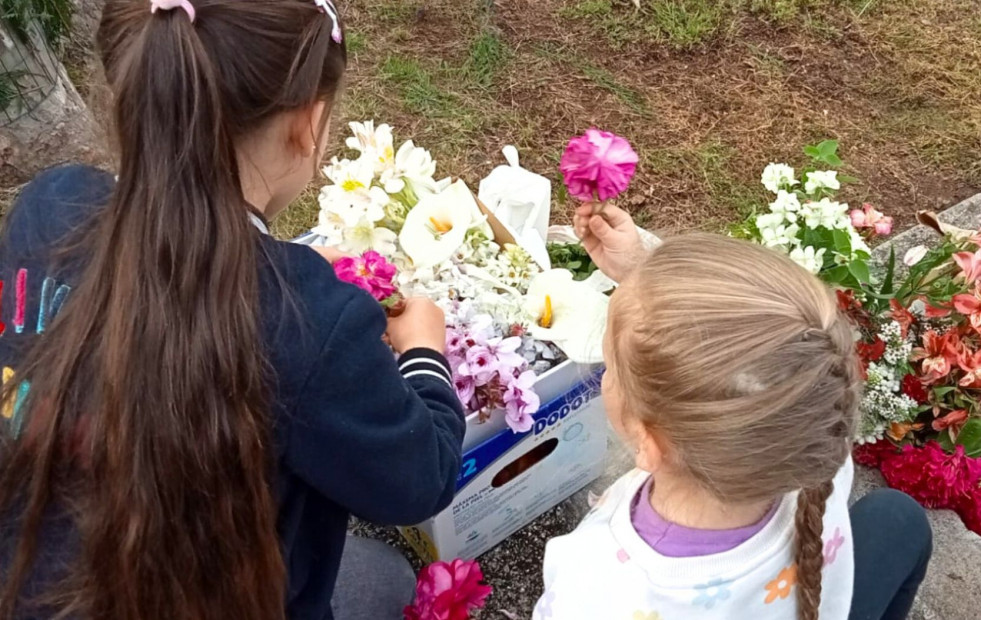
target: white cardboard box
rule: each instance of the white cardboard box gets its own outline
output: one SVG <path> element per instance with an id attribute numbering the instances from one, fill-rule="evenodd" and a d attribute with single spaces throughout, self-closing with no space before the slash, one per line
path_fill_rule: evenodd
<path id="1" fill-rule="evenodd" d="M 403 535 L 424 561 L 476 558 L 601 475 L 607 448 L 607 420 L 600 396 L 601 366 L 583 366 L 565 362 L 539 377 L 536 388 L 543 404 L 534 417 L 536 425 L 528 433 L 516 434 L 506 427 L 500 411 L 484 424 L 474 414 L 468 418 L 464 447 L 463 466 L 458 479 L 456 496 L 449 507 L 434 517 L 416 526 L 399 528 Z"/>

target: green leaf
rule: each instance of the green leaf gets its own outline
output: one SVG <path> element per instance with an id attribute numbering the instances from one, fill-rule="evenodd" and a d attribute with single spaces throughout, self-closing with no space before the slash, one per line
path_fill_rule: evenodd
<path id="1" fill-rule="evenodd" d="M 933 388 L 933 392 L 936 399 L 941 399 L 950 392 L 954 391 L 958 388 L 954 386 L 944 386 Z"/>
<path id="2" fill-rule="evenodd" d="M 858 260 L 853 260 L 848 265 L 848 271 L 861 283 L 868 283 L 870 279 L 870 274 L 868 266 L 864 261 Z"/>
<path id="3" fill-rule="evenodd" d="M 821 272 L 820 277 L 826 282 L 830 284 L 837 284 L 841 285 L 844 284 L 845 280 L 850 279 L 850 274 L 848 268 L 845 266 L 838 266 Z"/>
<path id="4" fill-rule="evenodd" d="M 966 454 L 971 457 L 977 457 L 981 456 L 981 419 L 973 418 L 966 422 L 957 437 L 956 445 L 964 446 Z"/>
<path id="5" fill-rule="evenodd" d="M 895 267 L 895 247 L 891 245 L 890 248 L 890 253 L 888 261 L 886 265 L 886 274 L 881 288 L 879 292 L 882 295 L 890 295 L 893 291 L 893 283 Z"/>
<path id="6" fill-rule="evenodd" d="M 836 154 L 839 145 L 837 141 L 833 140 L 825 140 L 820 143 L 817 147 L 817 149 L 823 156 L 832 155 Z"/>
<path id="7" fill-rule="evenodd" d="M 821 156 L 821 152 L 818 147 L 812 146 L 805 146 L 803 150 L 805 154 L 813 159 L 819 159 Z"/>
<path id="8" fill-rule="evenodd" d="M 955 448 L 955 443 L 950 437 L 949 432 L 945 431 L 941 432 L 937 438 L 938 442 L 944 450 L 946 452 L 953 452 Z"/>
<path id="9" fill-rule="evenodd" d="M 847 257 L 851 256 L 851 241 L 850 236 L 845 230 L 834 229 L 832 232 L 834 247 L 836 252 Z"/>

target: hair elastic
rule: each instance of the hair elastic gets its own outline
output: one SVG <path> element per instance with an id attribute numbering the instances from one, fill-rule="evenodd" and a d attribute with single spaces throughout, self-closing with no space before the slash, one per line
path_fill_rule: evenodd
<path id="1" fill-rule="evenodd" d="M 195 20 L 196 12 L 194 7 L 189 0 L 150 0 L 151 9 L 151 13 L 155 13 L 159 10 L 168 11 L 175 9 L 181 9 L 187 14 L 192 24 Z"/>
<path id="2" fill-rule="evenodd" d="M 338 11 L 331 0 L 314 0 L 315 4 L 319 7 L 322 12 L 326 13 L 333 23 L 331 35 L 334 42 L 340 44 L 343 40 L 343 36 L 340 24 Z"/>

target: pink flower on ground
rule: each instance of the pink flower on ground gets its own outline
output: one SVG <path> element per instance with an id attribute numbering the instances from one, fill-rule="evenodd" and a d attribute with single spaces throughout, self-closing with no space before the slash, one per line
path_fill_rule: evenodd
<path id="1" fill-rule="evenodd" d="M 880 440 L 873 443 L 869 443 L 855 447 L 853 451 L 853 457 L 856 463 L 869 467 L 879 468 L 884 462 L 893 458 L 900 456 L 900 452 L 897 447 L 887 440 Z"/>
<path id="2" fill-rule="evenodd" d="M 973 488 L 971 493 L 964 497 L 956 510 L 967 528 L 974 533 L 981 535 L 981 488 Z"/>
<path id="3" fill-rule="evenodd" d="M 639 158 L 627 140 L 614 134 L 593 128 L 586 131 L 585 135 L 572 139 L 561 159 L 560 168 L 569 192 L 572 196 L 584 201 L 600 200 L 605 201 L 614 198 L 625 190 L 635 173 Z"/>
<path id="4" fill-rule="evenodd" d="M 891 234 L 893 223 L 893 218 L 885 215 L 881 212 L 877 210 L 870 204 L 866 203 L 861 210 L 851 210 L 850 215 L 851 221 L 853 226 L 858 229 L 869 228 L 873 229 L 876 234 L 884 236 Z"/>
<path id="5" fill-rule="evenodd" d="M 969 285 L 975 282 L 981 275 L 981 250 L 974 253 L 966 252 L 961 252 L 953 254 L 952 258 L 960 268 L 967 284 Z"/>
<path id="6" fill-rule="evenodd" d="M 900 455 L 886 460 L 881 464 L 881 470 L 890 487 L 903 491 L 928 508 L 955 509 L 961 505 L 965 498 L 976 490 L 981 472 L 981 461 L 969 457 L 965 455 L 963 446 L 957 446 L 953 454 L 947 454 L 937 442 L 929 441 L 921 449 L 907 444 Z"/>
<path id="7" fill-rule="evenodd" d="M 333 266 L 335 273 L 340 280 L 354 285 L 369 293 L 378 301 L 382 301 L 395 294 L 396 290 L 393 281 L 396 271 L 395 266 L 390 263 L 380 254 L 374 251 L 368 251 L 359 257 L 344 257 L 335 262 Z"/>
<path id="8" fill-rule="evenodd" d="M 511 380 L 504 394 L 504 400 L 506 412 L 505 416 L 508 426 L 516 433 L 528 432 L 534 426 L 533 414 L 537 412 L 540 406 L 540 398 L 533 390 L 536 379 L 535 372 L 528 370 Z"/>
<path id="9" fill-rule="evenodd" d="M 483 574 L 477 562 L 457 559 L 451 563 L 437 562 L 423 568 L 418 577 L 415 602 L 403 610 L 405 620 L 468 620 L 473 610 L 481 608 L 493 589 L 483 583 Z"/>

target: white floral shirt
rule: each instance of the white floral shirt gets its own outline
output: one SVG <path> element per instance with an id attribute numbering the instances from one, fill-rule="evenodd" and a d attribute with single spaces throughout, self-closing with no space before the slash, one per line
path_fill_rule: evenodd
<path id="1" fill-rule="evenodd" d="M 533 620 L 718 620 L 722 619 L 797 620 L 796 569 L 793 559 L 797 492 L 785 495 L 770 522 L 749 540 L 726 552 L 706 556 L 678 558 L 662 556 L 641 539 L 631 523 L 630 503 L 650 475 L 637 469 L 624 476 L 609 489 L 574 532 L 551 540 L 547 545 L 544 566 L 545 591 L 534 611 Z M 844 620 L 848 618 L 853 588 L 854 569 L 852 537 L 847 504 L 855 469 L 850 459 L 836 476 L 824 517 L 824 553 L 823 588 L 820 612 L 821 620 Z"/>

